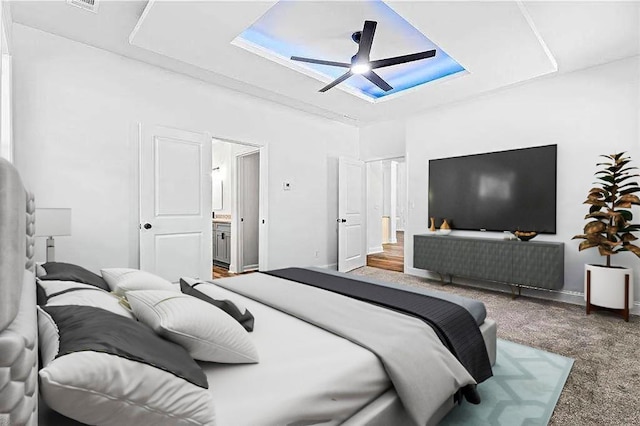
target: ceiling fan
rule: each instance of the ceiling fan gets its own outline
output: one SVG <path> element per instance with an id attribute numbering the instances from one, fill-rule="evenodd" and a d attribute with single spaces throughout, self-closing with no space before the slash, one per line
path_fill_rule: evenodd
<path id="1" fill-rule="evenodd" d="M 363 30 L 352 33 L 352 40 L 359 45 L 357 53 L 351 59 L 351 63 L 338 62 L 294 56 L 290 60 L 317 64 L 348 68 L 347 72 L 339 77 L 318 91 L 325 92 L 347 79 L 355 74 L 359 74 L 367 79 L 386 92 L 394 89 L 390 85 L 372 70 L 376 69 L 400 64 L 434 57 L 437 50 L 432 50 L 372 61 L 370 59 L 370 53 L 377 23 L 376 21 L 370 21 L 366 20 L 364 24 Z"/>

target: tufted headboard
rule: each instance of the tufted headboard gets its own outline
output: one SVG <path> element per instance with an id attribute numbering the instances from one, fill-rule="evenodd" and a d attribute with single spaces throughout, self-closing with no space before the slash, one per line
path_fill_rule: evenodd
<path id="1" fill-rule="evenodd" d="M 16 169 L 7 161 L 0 157 L 0 426 L 11 425 L 37 425 L 37 415 L 38 397 L 37 384 L 38 352 L 34 263 L 34 228 L 35 208 L 33 196 L 26 192 Z"/>

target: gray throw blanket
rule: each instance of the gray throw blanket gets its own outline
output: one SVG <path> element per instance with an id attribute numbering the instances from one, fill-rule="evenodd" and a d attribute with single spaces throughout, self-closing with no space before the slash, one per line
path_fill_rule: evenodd
<path id="1" fill-rule="evenodd" d="M 302 268 L 287 268 L 263 272 L 267 274 L 333 292 L 400 312 L 419 318 L 430 325 L 443 343 L 479 384 L 493 375 L 484 339 L 473 317 L 465 308 L 455 303 L 438 298 L 365 282 L 346 276 L 337 276 Z M 475 390 L 475 385 L 470 385 L 464 394 L 472 394 L 470 401 L 479 401 L 479 396 Z"/>
<path id="2" fill-rule="evenodd" d="M 380 358 L 405 408 L 417 425 L 425 425 L 440 406 L 462 387 L 476 382 L 466 370 L 440 341 L 433 329 L 419 319 L 351 298 L 264 274 L 255 273 L 227 279 L 215 280 L 216 284 L 306 321 L 347 339 L 370 350 Z M 255 319 L 259 327 L 259 318 Z"/>

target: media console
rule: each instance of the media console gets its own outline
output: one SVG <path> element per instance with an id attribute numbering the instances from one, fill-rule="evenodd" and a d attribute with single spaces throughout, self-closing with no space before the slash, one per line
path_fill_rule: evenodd
<path id="1" fill-rule="evenodd" d="M 522 286 L 546 289 L 559 289 L 563 287 L 564 279 L 564 244 L 556 242 L 541 242 L 480 238 L 420 234 L 414 236 L 414 267 L 434 272 L 442 275 L 456 276 L 503 283 L 518 287 L 518 292 Z"/>

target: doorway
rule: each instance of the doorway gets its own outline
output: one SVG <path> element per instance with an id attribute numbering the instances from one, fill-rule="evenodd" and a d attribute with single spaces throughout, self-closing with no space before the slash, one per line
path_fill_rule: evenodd
<path id="1" fill-rule="evenodd" d="M 367 241 L 367 266 L 400 272 L 404 272 L 404 232 L 406 221 L 407 191 L 406 178 L 406 164 L 404 158 L 371 161 L 366 164 L 367 182 L 367 214 L 368 218 Z"/>
<path id="2" fill-rule="evenodd" d="M 212 273 L 213 278 L 220 278 L 267 268 L 263 247 L 266 242 L 265 216 L 266 208 L 266 147 L 213 138 L 212 145 L 212 237 L 213 241 L 211 257 Z"/>

